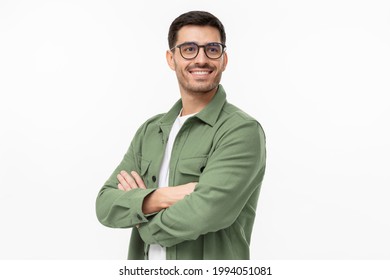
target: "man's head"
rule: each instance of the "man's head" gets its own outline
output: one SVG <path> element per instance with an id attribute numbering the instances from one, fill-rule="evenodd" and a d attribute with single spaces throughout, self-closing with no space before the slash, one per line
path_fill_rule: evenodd
<path id="1" fill-rule="evenodd" d="M 170 50 L 167 51 L 167 61 L 171 69 L 175 71 L 177 76 L 180 88 L 182 94 L 187 94 L 196 96 L 215 93 L 220 82 L 222 74 L 227 64 L 227 57 L 225 50 L 226 35 L 222 23 L 214 16 L 207 12 L 197 11 L 193 11 L 184 14 L 175 19 L 172 23 L 169 30 L 168 41 Z"/>

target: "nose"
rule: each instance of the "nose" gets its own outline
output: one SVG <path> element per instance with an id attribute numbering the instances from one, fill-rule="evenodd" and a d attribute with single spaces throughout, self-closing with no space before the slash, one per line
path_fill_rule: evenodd
<path id="1" fill-rule="evenodd" d="M 196 56 L 195 61 L 199 63 L 206 63 L 204 62 L 208 61 L 208 57 L 207 57 L 205 52 L 205 48 L 204 46 L 200 46 L 199 49 L 198 55 Z"/>

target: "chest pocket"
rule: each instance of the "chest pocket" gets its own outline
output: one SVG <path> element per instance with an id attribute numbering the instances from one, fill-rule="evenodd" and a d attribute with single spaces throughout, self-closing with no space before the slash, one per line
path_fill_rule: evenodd
<path id="1" fill-rule="evenodd" d="M 140 175 L 144 182 L 147 187 L 151 186 L 153 181 L 152 180 L 151 176 L 149 171 L 151 163 L 150 161 L 143 159 L 145 158 L 140 157 Z"/>
<path id="2" fill-rule="evenodd" d="M 199 178 L 206 168 L 208 156 L 202 156 L 200 157 L 187 158 L 179 160 L 178 165 L 178 169 L 180 176 L 180 183 L 182 184 L 192 182 L 198 182 Z"/>

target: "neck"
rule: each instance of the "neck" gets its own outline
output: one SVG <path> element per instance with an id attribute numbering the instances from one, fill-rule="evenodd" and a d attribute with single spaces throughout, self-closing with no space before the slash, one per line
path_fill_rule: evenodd
<path id="1" fill-rule="evenodd" d="M 181 116 L 182 115 L 183 116 L 196 113 L 201 111 L 212 99 L 216 93 L 218 88 L 218 87 L 207 93 L 198 94 L 194 94 L 183 92 L 181 92 L 182 103 L 183 107 Z"/>

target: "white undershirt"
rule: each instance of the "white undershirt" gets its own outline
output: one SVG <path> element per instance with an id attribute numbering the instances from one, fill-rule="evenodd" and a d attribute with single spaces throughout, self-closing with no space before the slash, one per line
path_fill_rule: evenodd
<path id="1" fill-rule="evenodd" d="M 184 116 L 181 116 L 181 111 L 179 115 L 176 119 L 172 127 L 169 135 L 167 144 L 161 166 L 160 168 L 158 188 L 166 187 L 169 186 L 169 165 L 174 141 L 179 131 L 186 120 L 190 117 L 196 114 L 196 113 Z M 166 251 L 165 247 L 163 247 L 157 244 L 151 244 L 149 250 L 149 260 L 166 260 Z"/>

